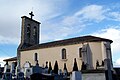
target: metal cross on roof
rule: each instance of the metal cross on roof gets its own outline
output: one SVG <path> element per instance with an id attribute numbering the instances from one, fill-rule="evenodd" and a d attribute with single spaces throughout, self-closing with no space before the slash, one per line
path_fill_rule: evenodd
<path id="1" fill-rule="evenodd" d="M 32 12 L 28 14 L 31 16 L 31 20 L 34 15 L 32 11 L 30 11 Z"/>

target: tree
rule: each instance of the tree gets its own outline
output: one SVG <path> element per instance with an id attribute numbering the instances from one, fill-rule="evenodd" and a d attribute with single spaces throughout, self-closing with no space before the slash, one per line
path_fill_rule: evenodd
<path id="1" fill-rule="evenodd" d="M 58 64 L 56 60 L 55 62 L 54 69 L 54 73 L 57 74 L 58 74 Z"/>
<path id="2" fill-rule="evenodd" d="M 67 70 L 66 63 L 64 63 L 64 70 Z"/>
<path id="3" fill-rule="evenodd" d="M 104 66 L 104 62 L 103 60 L 101 66 Z"/>
<path id="4" fill-rule="evenodd" d="M 81 70 L 86 70 L 87 67 L 86 64 L 85 65 L 83 61 L 82 63 Z"/>
<path id="5" fill-rule="evenodd" d="M 66 76 L 68 71 L 67 70 L 66 63 L 64 63 L 64 70 L 63 68 L 64 74 L 66 70 Z"/>
<path id="6" fill-rule="evenodd" d="M 78 71 L 78 67 L 77 64 L 76 59 L 75 57 L 74 62 L 73 71 Z"/>
<path id="7" fill-rule="evenodd" d="M 52 69 L 51 62 L 49 62 L 48 74 L 49 73 L 53 70 Z"/>

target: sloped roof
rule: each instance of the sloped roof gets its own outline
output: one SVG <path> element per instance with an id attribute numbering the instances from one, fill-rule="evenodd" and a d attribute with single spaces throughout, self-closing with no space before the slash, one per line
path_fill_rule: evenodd
<path id="1" fill-rule="evenodd" d="M 45 43 L 40 44 L 36 45 L 23 49 L 20 50 L 22 51 L 31 50 L 45 48 L 54 47 L 58 46 L 69 45 L 81 43 L 88 42 L 96 42 L 103 41 L 107 41 L 111 43 L 114 42 L 112 40 L 98 37 L 92 36 L 89 35 L 89 36 L 76 37 L 74 38 L 67 39 L 56 41 Z"/>
<path id="2" fill-rule="evenodd" d="M 17 61 L 17 57 L 13 57 L 11 58 L 2 60 L 5 61 Z"/>

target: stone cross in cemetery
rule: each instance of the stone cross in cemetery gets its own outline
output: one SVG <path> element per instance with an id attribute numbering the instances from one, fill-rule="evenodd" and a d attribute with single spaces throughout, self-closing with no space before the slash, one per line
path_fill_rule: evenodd
<path id="1" fill-rule="evenodd" d="M 46 60 L 46 67 L 45 65 L 44 73 L 46 73 L 47 75 L 48 71 L 48 62 Z"/>

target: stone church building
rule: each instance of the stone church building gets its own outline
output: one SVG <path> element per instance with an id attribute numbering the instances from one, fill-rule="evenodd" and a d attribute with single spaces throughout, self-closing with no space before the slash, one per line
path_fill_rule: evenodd
<path id="1" fill-rule="evenodd" d="M 83 62 L 87 65 L 87 69 L 96 69 L 96 62 L 99 62 L 100 66 L 105 59 L 110 59 L 112 65 L 111 47 L 111 43 L 114 41 L 108 39 L 92 36 L 91 35 L 78 37 L 67 39 L 56 41 L 45 43 L 39 44 L 39 32 L 40 22 L 37 21 L 32 19 L 33 13 L 30 18 L 26 16 L 23 16 L 22 19 L 21 39 L 21 42 L 18 48 L 17 57 L 18 63 L 21 69 L 27 60 L 28 61 L 32 64 L 30 65 L 35 65 L 35 62 L 38 61 L 39 65 L 40 66 L 45 67 L 46 63 L 47 62 L 51 62 L 52 68 L 54 68 L 55 61 L 59 62 L 58 63 L 59 69 L 63 70 L 64 66 L 64 63 L 66 63 L 66 66 L 69 72 L 71 72 L 73 68 L 74 61 L 75 57 L 77 62 L 78 68 L 80 71 L 81 69 L 82 62 Z"/>

